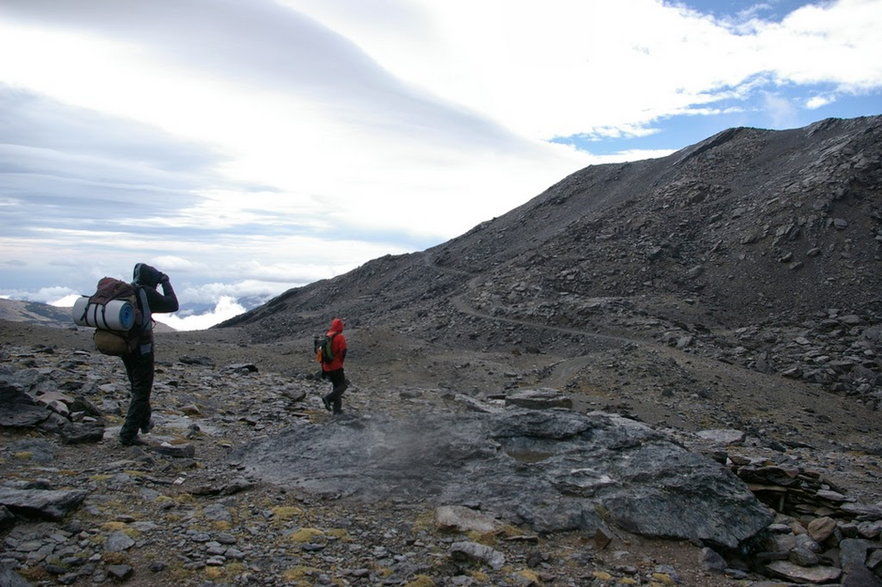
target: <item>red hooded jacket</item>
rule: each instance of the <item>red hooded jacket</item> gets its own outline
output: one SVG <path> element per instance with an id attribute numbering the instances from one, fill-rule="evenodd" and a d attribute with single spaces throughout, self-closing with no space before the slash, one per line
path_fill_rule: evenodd
<path id="1" fill-rule="evenodd" d="M 342 320 L 338 318 L 331 321 L 330 329 L 326 333 L 328 337 L 332 337 L 331 349 L 333 356 L 333 360 L 328 363 L 322 363 L 322 369 L 326 372 L 334 371 L 343 367 L 344 362 L 347 349 L 347 343 L 343 334 L 344 324 Z"/>

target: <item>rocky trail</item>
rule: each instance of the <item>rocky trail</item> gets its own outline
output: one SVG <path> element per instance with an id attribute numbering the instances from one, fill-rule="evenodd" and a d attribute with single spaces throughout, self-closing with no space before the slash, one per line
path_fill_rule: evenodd
<path id="1" fill-rule="evenodd" d="M 638 341 L 632 338 L 588 330 L 584 328 L 565 327 L 529 320 L 506 317 L 478 310 L 469 302 L 469 298 L 473 296 L 475 291 L 480 289 L 480 282 L 484 280 L 483 276 L 477 275 L 466 281 L 460 293 L 451 296 L 450 303 L 457 312 L 463 315 L 493 322 L 498 326 L 511 325 L 518 327 L 523 327 L 560 335 L 571 335 L 595 342 L 596 347 L 600 348 L 621 345 L 638 344 Z M 433 256 L 426 254 L 425 259 L 426 266 L 448 276 L 471 276 L 467 272 L 443 266 L 436 263 Z"/>
<path id="2" fill-rule="evenodd" d="M 367 349 L 352 356 L 353 389 L 346 394 L 346 415 L 335 419 L 322 409 L 318 396 L 327 390 L 296 341 L 250 345 L 239 331 L 162 334 L 154 404 L 156 427 L 147 437 L 156 448 L 121 447 L 114 435 L 128 398 L 119 361 L 90 352 L 89 332 L 4 324 L 1 370 L 7 389 L 26 389 L 52 416 L 37 424 L 2 428 L 4 522 L 2 560 L 6 581 L 52 584 L 311 585 L 762 585 L 771 580 L 838 582 L 859 572 L 852 561 L 860 558 L 867 573 L 878 566 L 879 529 L 878 454 L 813 447 L 814 440 L 785 447 L 745 430 L 695 430 L 669 426 L 650 427 L 600 409 L 605 398 L 578 393 L 527 393 L 531 379 L 565 369 L 558 358 L 539 355 L 486 355 L 481 366 L 426 352 L 422 378 L 447 381 L 442 387 L 400 382 L 408 368 L 393 359 L 402 341 L 367 331 L 352 331 L 353 346 Z M 748 557 L 724 545 L 732 520 L 697 531 L 698 521 L 647 528 L 660 511 L 650 508 L 641 522 L 638 503 L 659 505 L 659 496 L 640 498 L 634 482 L 621 482 L 623 470 L 693 494 L 715 477 L 687 477 L 698 485 L 683 489 L 672 470 L 615 467 L 617 450 L 601 444 L 580 457 L 584 442 L 569 446 L 575 428 L 645 451 L 674 451 L 647 461 L 675 463 L 686 457 L 706 471 L 741 471 L 763 504 L 774 503 L 782 510 L 756 519 L 771 539 Z M 608 490 L 607 478 L 631 489 L 620 494 Z M 583 495 L 603 498 L 582 512 Z M 531 422 L 528 432 L 511 432 L 515 422 Z M 594 361 L 571 359 L 581 372 Z M 72 432 L 98 428 L 100 437 Z M 537 478 L 553 480 L 548 486 L 534 487 Z M 411 431 L 403 442 L 394 431 Z M 592 470 L 572 476 L 588 462 Z"/>

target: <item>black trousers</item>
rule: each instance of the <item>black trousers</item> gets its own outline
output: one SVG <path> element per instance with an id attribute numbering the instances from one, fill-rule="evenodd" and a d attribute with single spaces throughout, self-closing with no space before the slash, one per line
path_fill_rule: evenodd
<path id="1" fill-rule="evenodd" d="M 120 438 L 124 440 L 131 440 L 135 438 L 141 428 L 148 426 L 151 416 L 150 398 L 154 380 L 154 352 L 142 353 L 137 352 L 122 356 L 130 386 L 131 398 L 125 421 L 120 432 Z"/>
<path id="2" fill-rule="evenodd" d="M 332 404 L 333 412 L 339 414 L 342 410 L 342 396 L 348 386 L 344 373 L 344 369 L 342 367 L 338 369 L 324 373 L 325 378 L 330 379 L 333 387 L 331 392 L 324 397 L 325 400 Z"/>

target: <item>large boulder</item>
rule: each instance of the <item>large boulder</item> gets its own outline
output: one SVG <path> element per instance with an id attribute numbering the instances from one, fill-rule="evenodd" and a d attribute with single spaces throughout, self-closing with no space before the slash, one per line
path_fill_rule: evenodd
<path id="1" fill-rule="evenodd" d="M 756 499 L 744 483 L 719 463 L 688 451 L 639 422 L 607 413 L 580 414 L 566 410 L 533 410 L 508 407 L 479 413 L 417 412 L 405 418 L 384 414 L 333 419 L 323 423 L 304 423 L 288 429 L 280 436 L 259 441 L 236 452 L 232 458 L 266 481 L 324 494 L 370 500 L 393 497 L 477 508 L 513 524 L 526 524 L 540 533 L 580 529 L 591 533 L 610 523 L 642 535 L 697 540 L 732 549 L 767 526 L 774 514 Z"/>
<path id="2" fill-rule="evenodd" d="M 28 428 L 35 427 L 49 418 L 52 413 L 47 406 L 36 401 L 24 391 L 21 385 L 0 378 L 0 427 Z"/>

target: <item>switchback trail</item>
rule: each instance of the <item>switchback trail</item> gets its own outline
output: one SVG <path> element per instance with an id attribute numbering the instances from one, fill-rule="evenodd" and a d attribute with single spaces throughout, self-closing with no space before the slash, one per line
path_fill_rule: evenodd
<path id="1" fill-rule="evenodd" d="M 463 314 L 477 318 L 530 328 L 583 337 L 598 343 L 599 347 L 606 348 L 624 345 L 644 345 L 646 341 L 610 334 L 603 334 L 578 328 L 564 327 L 513 318 L 502 317 L 479 311 L 468 304 L 464 299 L 467 293 L 475 289 L 477 281 L 483 279 L 484 275 L 476 275 L 467 271 L 442 266 L 437 264 L 432 255 L 427 253 L 424 257 L 424 262 L 427 267 L 446 275 L 468 277 L 467 281 L 462 284 L 463 292 L 450 296 L 450 302 L 454 309 Z"/>

